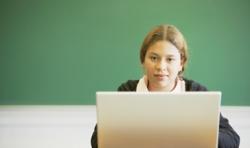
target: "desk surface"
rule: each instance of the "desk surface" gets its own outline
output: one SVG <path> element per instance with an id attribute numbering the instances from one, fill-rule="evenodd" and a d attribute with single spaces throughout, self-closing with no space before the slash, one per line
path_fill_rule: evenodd
<path id="1" fill-rule="evenodd" d="M 95 106 L 88 106 L 83 105 L 79 106 L 0 106 L 0 147 L 9 148 L 18 148 L 22 147 L 29 148 L 54 148 L 58 147 L 63 148 L 91 148 L 90 143 L 90 138 L 94 127 L 96 122 L 96 115 Z M 248 148 L 250 144 L 249 138 L 250 136 L 250 120 L 249 116 L 250 112 L 250 107 L 224 106 L 221 109 L 222 114 L 229 119 L 230 123 L 234 128 L 241 136 L 241 143 L 240 148 Z"/>

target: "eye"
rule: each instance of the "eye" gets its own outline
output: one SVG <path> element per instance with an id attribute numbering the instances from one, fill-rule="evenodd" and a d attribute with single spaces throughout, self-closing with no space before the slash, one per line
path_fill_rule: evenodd
<path id="1" fill-rule="evenodd" d="M 172 58 L 167 58 L 167 60 L 166 58 L 167 62 L 172 62 L 176 59 Z"/>
<path id="2" fill-rule="evenodd" d="M 154 62 L 158 61 L 157 60 L 157 57 L 155 56 L 150 56 L 150 60 Z"/>

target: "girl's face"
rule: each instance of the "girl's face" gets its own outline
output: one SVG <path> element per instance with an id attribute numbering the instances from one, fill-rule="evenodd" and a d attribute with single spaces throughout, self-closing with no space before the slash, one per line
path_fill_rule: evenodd
<path id="1" fill-rule="evenodd" d="M 150 46 L 147 51 L 145 57 L 144 63 L 142 64 L 144 69 L 145 75 L 147 76 L 149 84 L 148 85 L 148 89 L 151 91 L 170 91 L 175 87 L 176 81 L 178 74 L 182 69 L 183 65 L 181 63 L 181 57 L 179 52 L 177 48 L 171 43 L 167 41 L 157 41 L 157 42 Z"/>

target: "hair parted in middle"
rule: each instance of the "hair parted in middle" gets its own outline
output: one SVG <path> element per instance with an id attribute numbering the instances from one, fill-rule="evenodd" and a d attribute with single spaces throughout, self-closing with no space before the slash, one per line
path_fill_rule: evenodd
<path id="1" fill-rule="evenodd" d="M 144 63 L 145 57 L 146 54 L 149 47 L 158 41 L 167 41 L 174 45 L 178 50 L 181 56 L 181 63 L 183 66 L 183 68 L 181 72 L 180 71 L 180 75 L 184 72 L 185 66 L 187 62 L 188 56 L 188 50 L 186 41 L 183 35 L 182 34 L 175 26 L 171 25 L 159 25 L 150 31 L 146 36 L 141 47 L 140 54 L 140 59 L 141 63 Z"/>

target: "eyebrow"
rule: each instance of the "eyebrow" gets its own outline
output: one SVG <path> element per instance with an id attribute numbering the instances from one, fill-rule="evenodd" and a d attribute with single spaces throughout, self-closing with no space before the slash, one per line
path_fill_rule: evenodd
<path id="1" fill-rule="evenodd" d="M 153 52 L 149 52 L 149 54 L 154 55 L 160 56 L 158 54 Z"/>
<path id="2" fill-rule="evenodd" d="M 151 51 L 151 52 L 148 53 L 151 55 L 155 55 L 160 57 L 160 55 L 156 53 Z M 165 56 L 169 57 L 175 57 L 175 55 L 171 54 Z"/>

